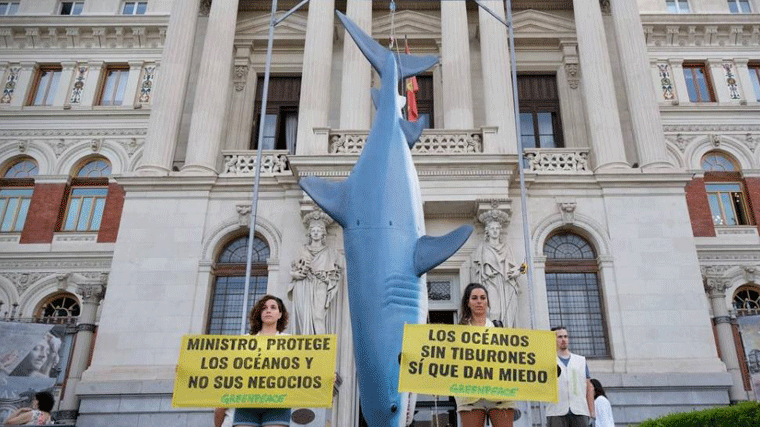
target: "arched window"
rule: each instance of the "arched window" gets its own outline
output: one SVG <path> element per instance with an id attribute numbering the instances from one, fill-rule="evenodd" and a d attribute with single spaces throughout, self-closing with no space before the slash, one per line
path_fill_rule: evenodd
<path id="1" fill-rule="evenodd" d="M 208 327 L 208 334 L 239 334 L 243 312 L 243 304 L 248 238 L 245 236 L 234 239 L 225 246 L 217 258 L 214 268 L 215 281 L 211 301 L 211 306 Z M 267 292 L 267 266 L 266 261 L 269 257 L 270 251 L 266 242 L 258 237 L 254 237 L 248 305 L 245 311 L 247 313 L 256 301 Z"/>
<path id="2" fill-rule="evenodd" d="M 73 295 L 69 293 L 59 293 L 50 297 L 40 305 L 35 316 L 36 318 L 45 323 L 67 323 L 74 322 L 76 318 L 80 315 L 80 305 L 78 299 Z"/>
<path id="3" fill-rule="evenodd" d="M 750 285 L 746 285 L 739 288 L 735 293 L 733 299 L 733 307 L 736 311 L 737 316 L 755 315 L 760 314 L 760 288 Z"/>
<path id="4" fill-rule="evenodd" d="M 545 274 L 550 326 L 565 326 L 571 338 L 572 351 L 587 357 L 597 358 L 610 356 L 609 343 L 602 305 L 598 271 L 598 264 L 596 252 L 589 242 L 579 235 L 570 232 L 562 231 L 548 238 L 544 246 L 544 253 L 547 258 Z"/>
<path id="5" fill-rule="evenodd" d="M 60 231 L 97 231 L 100 227 L 108 191 L 108 178 L 111 174 L 111 166 L 106 159 L 97 158 L 86 161 L 78 168 L 71 185 L 66 212 Z"/>
<path id="6" fill-rule="evenodd" d="M 30 158 L 22 158 L 10 164 L 2 175 L 2 184 L 0 184 L 0 232 L 19 232 L 23 229 L 33 193 L 34 179 L 38 172 L 38 167 L 36 162 Z"/>
<path id="7" fill-rule="evenodd" d="M 740 168 L 737 162 L 725 153 L 718 151 L 711 151 L 704 155 L 701 162 L 702 168 L 705 172 L 705 185 L 714 226 L 723 226 L 750 225 L 753 223 L 745 194 L 743 179 L 739 173 Z"/>

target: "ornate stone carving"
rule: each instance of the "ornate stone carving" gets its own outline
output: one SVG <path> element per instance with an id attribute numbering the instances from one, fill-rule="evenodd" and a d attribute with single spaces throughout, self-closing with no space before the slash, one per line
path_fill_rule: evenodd
<path id="1" fill-rule="evenodd" d="M 26 152 L 27 149 L 29 145 L 29 141 L 27 140 L 18 140 L 17 143 L 17 145 L 19 152 L 23 153 Z"/>
<path id="2" fill-rule="evenodd" d="M 719 136 L 714 134 L 713 134 L 708 135 L 708 136 L 712 145 L 717 148 L 718 147 L 719 147 L 721 142 Z"/>
<path id="3" fill-rule="evenodd" d="M 21 130 L 0 130 L 0 137 L 13 138 L 36 137 L 42 138 L 51 137 L 96 137 L 119 136 L 145 136 L 147 132 L 147 128 L 121 128 L 99 129 L 75 129 L 43 129 Z"/>
<path id="4" fill-rule="evenodd" d="M 104 296 L 106 287 L 105 283 L 89 283 L 85 284 L 77 284 L 77 293 L 81 296 L 84 303 L 93 303 L 97 304 Z"/>
<path id="5" fill-rule="evenodd" d="M 8 104 L 11 102 L 16 86 L 18 78 L 18 75 L 21 69 L 20 67 L 11 67 L 9 70 L 8 76 L 4 85 L 2 97 L 0 97 L 0 104 Z"/>
<path id="6" fill-rule="evenodd" d="M 308 243 L 304 244 L 298 259 L 291 264 L 291 281 L 288 291 L 288 297 L 292 300 L 297 334 L 314 334 L 335 333 L 330 328 L 327 321 L 331 304 L 345 280 L 345 261 L 342 255 L 336 250 L 328 246 L 326 242 L 327 227 L 333 220 L 321 210 L 315 210 L 304 214 L 303 222 L 308 231 Z"/>
<path id="7" fill-rule="evenodd" d="M 725 296 L 725 291 L 732 285 L 729 279 L 721 277 L 714 277 L 706 276 L 704 280 L 704 286 L 707 293 L 712 297 L 720 297 Z"/>
<path id="8" fill-rule="evenodd" d="M 510 247 L 502 239 L 502 230 L 509 222 L 511 212 L 498 209 L 492 209 L 479 215 L 478 219 L 484 224 L 484 235 L 483 240 L 476 248 L 472 255 L 471 280 L 481 284 L 488 290 L 490 308 L 488 317 L 501 321 L 505 327 L 516 327 L 517 299 L 520 291 L 517 279 L 522 273 L 521 265 L 515 263 Z"/>
<path id="9" fill-rule="evenodd" d="M 224 157 L 224 165 L 223 174 L 238 175 L 249 175 L 255 173 L 256 155 L 249 152 L 243 153 L 223 153 Z M 261 173 L 265 175 L 288 175 L 291 173 L 286 153 L 266 153 L 262 155 L 262 160 Z"/>
<path id="10" fill-rule="evenodd" d="M 574 223 L 575 219 L 575 211 L 578 204 L 573 200 L 557 200 L 557 205 L 564 224 L 570 224 Z"/>
<path id="11" fill-rule="evenodd" d="M 580 81 L 579 72 L 579 63 L 566 63 L 564 66 L 568 84 L 571 89 L 578 89 Z"/>
<path id="12" fill-rule="evenodd" d="M 123 146 L 129 157 L 132 157 L 138 149 L 144 145 L 144 139 L 131 138 L 127 140 L 117 140 L 118 143 Z"/>
<path id="13" fill-rule="evenodd" d="M 729 90 L 729 94 L 731 99 L 735 100 L 739 100 L 741 97 L 738 87 L 738 83 L 735 76 L 733 72 L 733 64 L 727 62 L 722 64 L 725 71 L 726 77 L 726 83 Z"/>
<path id="14" fill-rule="evenodd" d="M 202 16 L 207 16 L 209 15 L 212 2 L 212 0 L 200 0 L 200 5 L 199 14 Z"/>
<path id="15" fill-rule="evenodd" d="M 606 15 L 610 15 L 611 11 L 610 0 L 600 0 L 600 6 L 602 13 Z"/>
<path id="16" fill-rule="evenodd" d="M 70 104 L 80 104 L 84 86 L 88 72 L 88 67 L 83 65 L 76 67 L 76 72 L 71 94 L 70 97 Z"/>
<path id="17" fill-rule="evenodd" d="M 54 154 L 58 157 L 70 146 L 74 144 L 68 143 L 63 139 L 59 139 L 57 140 L 51 140 L 46 142 L 53 150 Z"/>
<path id="18" fill-rule="evenodd" d="M 757 266 L 751 265 L 743 265 L 742 268 L 744 272 L 744 278 L 746 282 L 758 283 L 758 279 L 760 279 L 760 270 Z"/>
<path id="19" fill-rule="evenodd" d="M 94 139 L 90 141 L 90 149 L 94 152 L 99 152 L 102 146 L 103 140 L 101 139 Z"/>
<path id="20" fill-rule="evenodd" d="M 155 78 L 156 66 L 154 65 L 152 66 L 146 66 L 143 72 L 143 76 L 140 88 L 140 95 L 137 101 L 141 104 L 148 104 L 151 100 L 152 90 Z"/>
<path id="21" fill-rule="evenodd" d="M 750 150 L 754 152 L 756 149 L 759 141 L 753 137 L 752 133 L 747 133 L 745 137 L 745 141 L 746 145 L 750 148 Z"/>
<path id="22" fill-rule="evenodd" d="M 141 25 L 128 24 L 121 20 L 115 21 L 111 24 L 98 26 L 93 26 L 89 23 L 78 24 L 67 20 L 62 20 L 57 16 L 53 15 L 45 17 L 39 17 L 32 22 L 21 23 L 10 28 L 4 28 L 0 38 L 0 46 L 18 49 L 54 49 L 58 50 L 73 49 L 130 49 L 134 48 L 151 49 L 163 49 L 166 26 L 168 22 L 168 18 L 153 19 L 145 22 L 140 20 Z"/>
<path id="23" fill-rule="evenodd" d="M 529 171 L 534 172 L 589 172 L 589 149 L 526 149 L 524 156 L 528 163 Z"/>
<path id="24" fill-rule="evenodd" d="M 482 135 L 480 131 L 467 132 L 446 130 L 425 130 L 411 150 L 413 154 L 456 154 L 479 153 L 483 152 Z M 366 131 L 346 131 L 339 130 L 330 132 L 329 152 L 337 154 L 361 154 L 368 135 Z"/>
<path id="25" fill-rule="evenodd" d="M 659 72 L 661 88 L 663 93 L 663 99 L 670 101 L 675 99 L 672 80 L 670 76 L 669 65 L 666 63 L 662 64 L 657 65 Z"/>
<path id="26" fill-rule="evenodd" d="M 67 288 L 70 274 L 68 273 L 60 273 L 56 276 L 57 282 L 58 280 L 57 287 L 60 292 L 61 291 L 65 290 Z"/>
<path id="27" fill-rule="evenodd" d="M 757 47 L 760 43 L 760 38 L 758 34 L 760 27 L 754 23 L 750 23 L 739 25 L 710 25 L 707 18 L 696 22 L 692 21 L 677 25 L 673 25 L 673 21 L 663 21 L 656 15 L 642 15 L 642 21 L 647 45 L 661 47 L 697 47 L 708 46 L 717 47 L 728 46 Z"/>
<path id="28" fill-rule="evenodd" d="M 250 225 L 250 221 L 251 205 L 249 204 L 240 204 L 236 206 L 236 210 L 238 215 L 240 227 L 246 227 Z"/>
<path id="29" fill-rule="evenodd" d="M 249 70 L 249 67 L 246 65 L 236 65 L 234 71 L 234 84 L 235 90 L 239 92 L 243 90 L 245 87 Z"/>
<path id="30" fill-rule="evenodd" d="M 16 287 L 19 294 L 23 294 L 31 285 L 44 278 L 54 273 L 48 272 L 2 272 L 1 275 L 11 281 Z"/>

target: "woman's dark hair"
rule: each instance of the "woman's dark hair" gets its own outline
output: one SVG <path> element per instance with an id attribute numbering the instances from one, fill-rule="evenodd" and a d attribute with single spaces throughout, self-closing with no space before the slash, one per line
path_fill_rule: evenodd
<path id="1" fill-rule="evenodd" d="M 595 399 L 600 396 L 604 396 L 606 399 L 606 394 L 602 385 L 597 379 L 590 379 L 590 381 L 594 388 L 594 399 Z"/>
<path id="2" fill-rule="evenodd" d="M 43 391 L 35 394 L 35 398 L 38 403 L 38 409 L 45 412 L 50 413 L 54 406 L 55 401 L 53 395 L 49 392 Z"/>
<path id="3" fill-rule="evenodd" d="M 281 315 L 276 327 L 279 332 L 283 332 L 287 326 L 288 322 L 288 313 L 282 300 L 275 296 L 267 294 L 259 299 L 251 310 L 249 315 L 250 329 L 250 333 L 255 335 L 263 329 L 263 324 L 261 320 L 261 316 L 267 301 L 274 300 L 278 305 Z"/>
<path id="4" fill-rule="evenodd" d="M 460 309 L 461 315 L 460 325 L 468 324 L 472 317 L 472 313 L 469 307 L 468 302 L 472 293 L 476 289 L 482 289 L 485 293 L 488 299 L 488 292 L 486 288 L 481 284 L 477 283 L 469 283 L 465 289 L 462 297 Z M 490 308 L 490 300 L 488 305 Z"/>

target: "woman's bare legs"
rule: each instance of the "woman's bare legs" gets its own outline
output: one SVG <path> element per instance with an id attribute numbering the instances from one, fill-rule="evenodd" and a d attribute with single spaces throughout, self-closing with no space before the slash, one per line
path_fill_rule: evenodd
<path id="1" fill-rule="evenodd" d="M 462 423 L 462 427 L 483 427 L 485 423 L 486 411 L 479 409 L 475 409 L 475 410 L 459 412 L 461 419 Z"/>
<path id="2" fill-rule="evenodd" d="M 490 419 L 493 427 L 513 427 L 514 409 L 492 409 L 487 413 Z"/>

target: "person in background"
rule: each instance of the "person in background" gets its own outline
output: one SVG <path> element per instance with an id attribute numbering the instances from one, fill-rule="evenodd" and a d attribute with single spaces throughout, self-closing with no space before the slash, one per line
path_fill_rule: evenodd
<path id="1" fill-rule="evenodd" d="M 11 413 L 4 423 L 4 425 L 42 425 L 53 424 L 50 413 L 54 406 L 55 401 L 53 396 L 50 392 L 44 391 L 36 393 L 31 408 L 28 407 L 20 408 Z"/>
<path id="2" fill-rule="evenodd" d="M 512 427 L 514 416 L 514 401 L 494 401 L 483 399 L 464 397 L 455 397 L 457 405 L 457 411 L 460 415 L 462 422 L 462 427 L 484 427 L 486 416 L 490 419 L 492 427 Z M 487 290 L 482 284 L 472 283 L 465 288 L 460 307 L 461 317 L 460 325 L 494 327 L 494 323 L 487 317 L 489 306 L 489 298 Z"/>
<path id="3" fill-rule="evenodd" d="M 607 399 L 605 391 L 601 383 L 596 379 L 589 379 L 594 389 L 594 402 L 596 418 L 595 423 L 595 427 L 615 427 L 615 425 L 612 413 L 611 405 L 608 399 Z"/>
<path id="4" fill-rule="evenodd" d="M 558 402 L 548 404 L 546 408 L 547 422 L 547 427 L 587 427 L 591 418 L 595 415 L 593 386 L 590 381 L 590 375 L 585 357 L 571 353 L 569 349 L 569 338 L 567 329 L 563 326 L 551 328 L 556 334 L 557 364 L 559 370 L 558 383 Z"/>
<path id="5" fill-rule="evenodd" d="M 214 412 L 214 423 L 216 427 L 225 427 L 229 426 L 240 427 L 286 427 L 290 425 L 291 410 L 286 408 L 239 408 L 232 410 L 217 407 Z M 258 300 L 249 314 L 250 330 L 250 335 L 281 335 L 286 328 L 288 321 L 288 313 L 281 298 L 270 295 L 265 295 Z"/>

